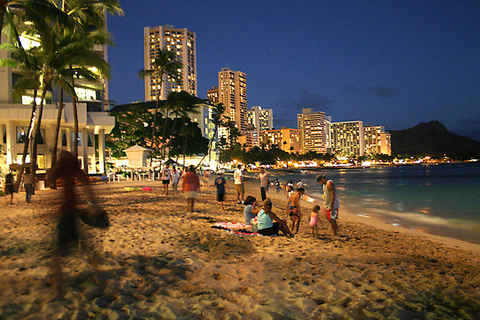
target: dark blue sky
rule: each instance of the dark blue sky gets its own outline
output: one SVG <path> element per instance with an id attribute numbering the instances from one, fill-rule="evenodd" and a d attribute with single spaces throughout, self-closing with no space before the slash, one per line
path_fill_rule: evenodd
<path id="1" fill-rule="evenodd" d="M 480 140 L 480 1 L 434 0 L 404 1 L 400 0 L 356 1 L 287 1 L 281 0 L 207 1 L 187 0 L 169 1 L 125 0 L 120 2 L 125 12 L 123 17 L 109 17 L 109 28 L 114 37 L 115 47 L 109 49 L 109 61 L 113 67 L 109 98 L 121 104 L 144 99 L 144 83 L 136 74 L 143 68 L 143 27 L 169 24 L 196 32 L 198 96 L 206 99 L 206 91 L 218 83 L 218 71 L 225 67 L 245 72 L 247 76 L 248 106 L 260 106 L 273 109 L 275 127 L 288 126 L 296 128 L 296 114 L 306 107 L 325 112 L 335 121 L 361 120 L 366 124 L 382 125 L 391 130 L 407 129 L 421 122 L 439 120 L 451 131 Z"/>

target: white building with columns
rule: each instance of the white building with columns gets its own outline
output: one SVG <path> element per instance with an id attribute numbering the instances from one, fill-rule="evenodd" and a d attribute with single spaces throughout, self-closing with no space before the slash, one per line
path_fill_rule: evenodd
<path id="1" fill-rule="evenodd" d="M 108 114 L 108 88 L 106 80 L 98 83 L 85 83 L 77 82 L 76 91 L 80 101 L 77 105 L 79 129 L 78 142 L 78 154 L 83 169 L 90 174 L 100 174 L 105 173 L 105 134 L 109 134 L 115 124 L 115 118 Z M 21 164 L 24 145 L 22 137 L 28 133 L 32 107 L 32 95 L 27 91 L 20 93 L 14 93 L 14 83 L 23 76 L 21 71 L 10 68 L 0 67 L 0 146 L 0 167 L 4 175 L 12 164 Z M 47 93 L 47 98 L 43 113 L 41 128 L 41 138 L 38 144 L 38 168 L 40 173 L 51 167 L 52 153 L 58 107 L 58 89 L 55 88 Z M 63 113 L 57 150 L 65 149 L 71 151 L 74 144 L 74 128 L 73 107 L 67 95 Z M 0 49 L 0 59 L 8 57 L 8 53 Z M 106 57 L 106 49 L 99 47 L 95 49 L 102 52 Z M 2 44 L 8 40 L 2 35 Z M 26 162 L 30 161 L 30 155 L 28 155 Z"/>

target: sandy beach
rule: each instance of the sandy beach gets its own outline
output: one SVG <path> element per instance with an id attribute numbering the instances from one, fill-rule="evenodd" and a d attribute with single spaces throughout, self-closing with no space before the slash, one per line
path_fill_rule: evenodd
<path id="1" fill-rule="evenodd" d="M 333 237 L 327 221 L 319 226 L 319 238 L 312 237 L 306 218 L 302 223 L 299 233 L 293 238 L 238 235 L 213 227 L 216 222 L 243 222 L 243 206 L 236 204 L 233 186 L 229 185 L 224 213 L 216 200 L 213 186 L 203 188 L 196 205 L 196 212 L 188 214 L 183 196 L 164 195 L 161 181 L 131 181 L 93 185 L 99 204 L 110 213 L 111 226 L 107 231 L 91 230 L 91 236 L 101 240 L 101 269 L 106 288 L 102 291 L 94 281 L 93 270 L 86 262 L 85 253 L 79 252 L 64 260 L 65 301 L 44 303 L 52 294 L 52 283 L 49 270 L 49 255 L 56 223 L 54 216 L 60 190 L 39 190 L 30 204 L 25 204 L 23 192 L 15 195 L 14 204 L 6 206 L 2 197 L 0 223 L 0 319 L 305 319 L 480 319 L 480 250 L 478 246 L 451 239 L 423 235 L 361 219 L 346 212 L 340 212 L 340 234 Z M 271 190 L 269 194 L 274 203 L 274 212 L 281 217 L 285 216 L 286 197 Z M 260 198 L 259 184 L 252 182 L 247 185 L 247 194 Z M 124 187 L 151 187 L 152 191 L 137 190 L 127 191 Z M 303 212 L 309 214 L 312 204 L 303 202 Z"/>

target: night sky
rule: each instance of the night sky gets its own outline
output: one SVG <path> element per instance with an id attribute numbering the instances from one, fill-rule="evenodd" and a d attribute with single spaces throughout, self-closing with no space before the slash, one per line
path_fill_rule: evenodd
<path id="1" fill-rule="evenodd" d="M 480 1 L 434 0 L 404 1 L 400 0 L 354 1 L 331 0 L 291 1 L 276 0 L 212 1 L 183 0 L 175 1 L 120 0 L 125 13 L 123 17 L 108 17 L 109 29 L 114 36 L 115 47 L 109 49 L 108 57 L 113 69 L 110 84 L 110 99 L 122 104 L 144 99 L 144 82 L 136 75 L 143 67 L 143 28 L 168 24 L 178 28 L 186 28 L 196 33 L 198 96 L 205 99 L 207 89 L 218 85 L 218 71 L 224 68 L 247 73 L 248 107 L 259 106 L 273 109 L 275 127 L 287 126 L 296 128 L 296 114 L 309 107 L 316 111 L 323 111 L 335 121 L 363 120 L 364 124 L 382 125 L 391 130 L 407 129 L 419 123 L 437 120 L 444 124 L 450 131 L 480 140 Z"/>

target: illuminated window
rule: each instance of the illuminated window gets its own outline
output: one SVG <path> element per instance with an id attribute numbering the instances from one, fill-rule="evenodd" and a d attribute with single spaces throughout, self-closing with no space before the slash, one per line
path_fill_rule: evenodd
<path id="1" fill-rule="evenodd" d="M 89 100 L 99 100 L 97 96 L 97 92 L 95 90 L 84 88 L 75 88 L 75 91 L 79 100 L 84 100 L 82 101 Z"/>

